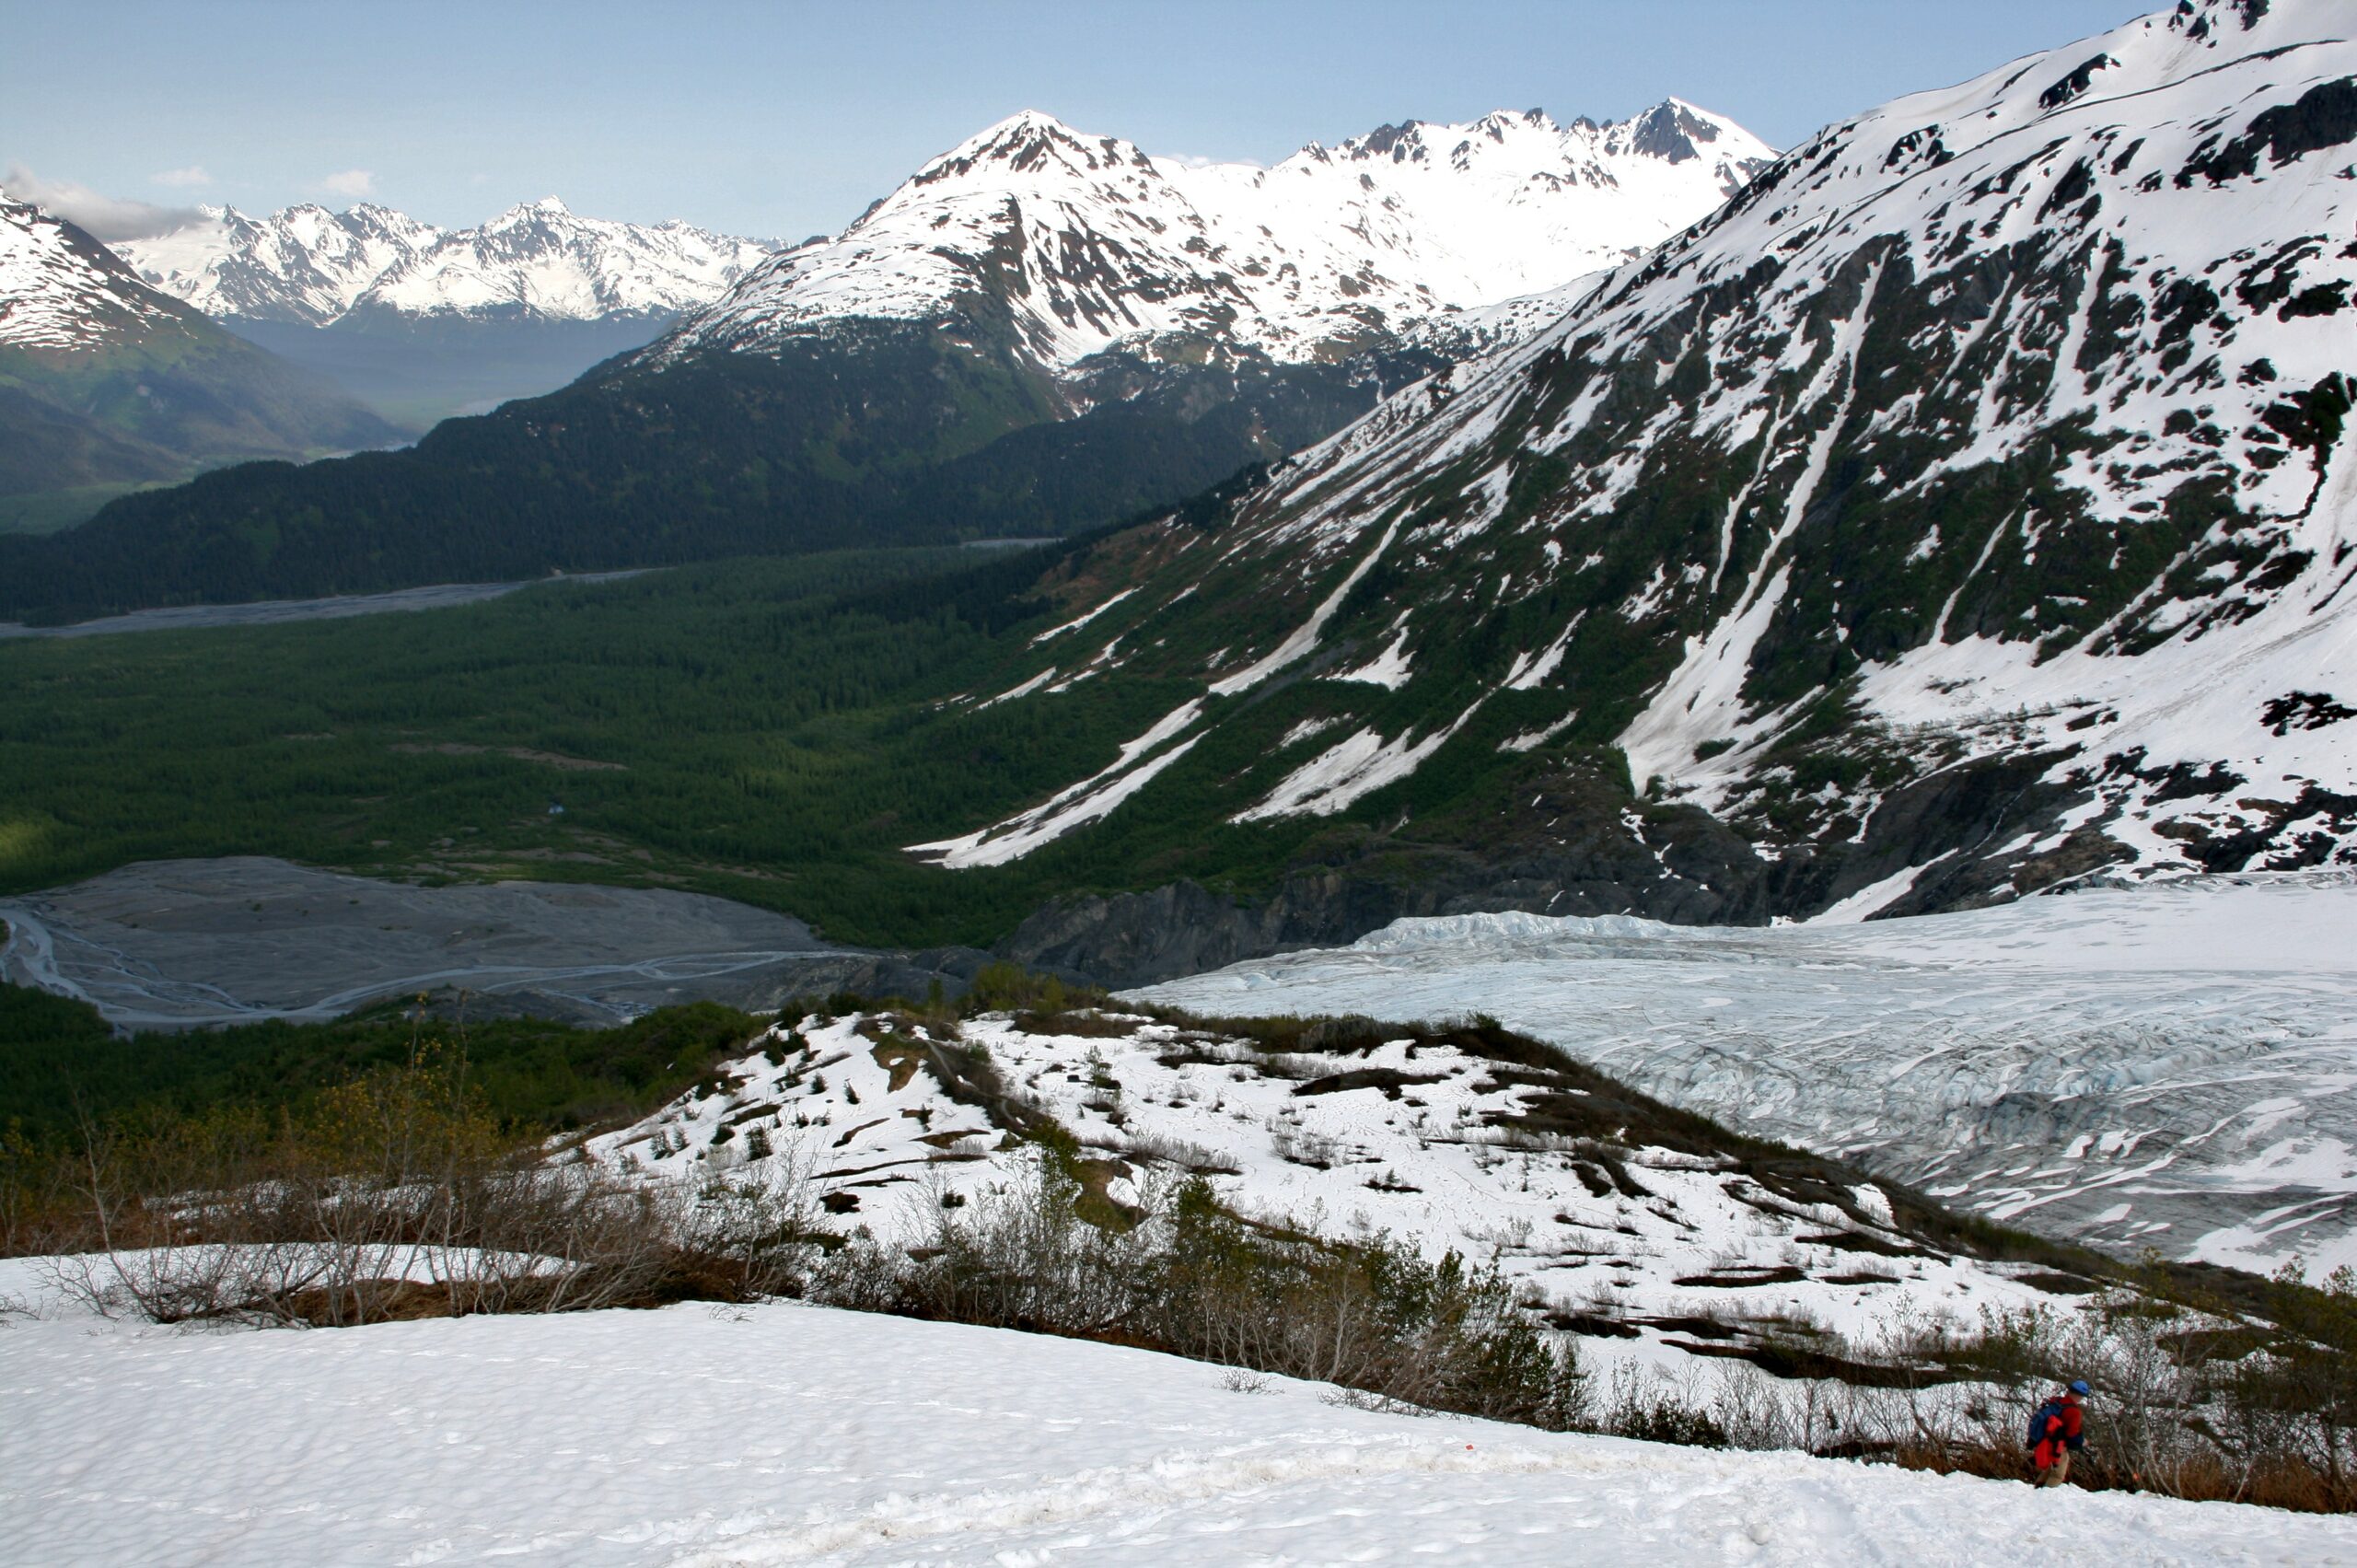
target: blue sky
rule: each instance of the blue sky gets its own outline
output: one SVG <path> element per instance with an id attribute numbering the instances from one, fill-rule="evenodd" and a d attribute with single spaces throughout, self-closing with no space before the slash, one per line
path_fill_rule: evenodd
<path id="1" fill-rule="evenodd" d="M 792 238 L 841 226 L 925 158 L 1004 114 L 1031 106 L 1164 154 L 1272 161 L 1309 140 L 1332 141 L 1397 119 L 1462 120 L 1499 107 L 1616 119 L 1673 94 L 1732 116 L 1781 146 L 1846 113 L 2118 24 L 2153 0 L 1459 0 L 1245 3 L 1236 0 L 752 4 L 303 3 L 6 0 L 8 46 L 0 54 L 0 168 L 138 203 L 222 202 L 261 212 L 307 199 L 342 207 L 363 194 L 442 224 L 471 224 L 512 203 L 554 192 L 584 214 L 646 220 L 679 217 L 726 231 Z"/>

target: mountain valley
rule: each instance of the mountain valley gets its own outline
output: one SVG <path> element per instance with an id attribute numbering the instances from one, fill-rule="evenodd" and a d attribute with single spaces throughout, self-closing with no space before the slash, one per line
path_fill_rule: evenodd
<path id="1" fill-rule="evenodd" d="M 0 418 L 7 436 L 0 449 L 0 508 L 45 493 L 179 480 L 200 466 L 257 457 L 299 457 L 389 442 L 396 432 L 326 382 L 240 341 L 202 315 L 145 287 L 113 254 L 82 230 L 0 192 Z"/>
<path id="2" fill-rule="evenodd" d="M 412 451 L 296 469 L 261 466 L 116 505 L 74 535 L 1 554 L 0 612 L 76 613 L 202 599 L 306 596 L 806 549 L 1070 532 L 1169 503 L 1317 440 L 1451 359 L 1537 327 L 1578 276 L 1638 253 L 1711 209 L 1766 162 L 1770 150 L 1730 122 L 1673 100 L 1616 126 L 1502 113 L 1468 125 L 1400 125 L 1263 168 L 1169 163 L 1030 111 L 1012 117 L 931 162 L 848 228 L 770 258 L 640 354 L 614 358 L 563 391 L 435 428 Z M 435 237 L 377 210 L 296 211 L 272 227 L 226 216 L 193 238 L 132 249 L 153 276 L 203 301 L 265 321 L 273 346 L 300 322 L 342 343 L 376 342 L 397 320 L 409 340 L 520 329 L 519 277 L 496 259 L 540 230 L 592 227 L 555 211 L 520 210 L 473 234 Z M 574 285 L 520 313 L 560 317 L 594 293 L 601 304 L 679 297 L 643 280 L 602 292 Z"/>
<path id="3" fill-rule="evenodd" d="M 967 7 L 474 9 L 424 1 L 221 46 L 162 10 L 91 53 L 68 99 L 17 61 L 29 122 L 0 197 L 0 1559 L 50 1562 L 1118 1562 L 2009 1561 L 2071 1549 L 2125 1563 L 2357 1562 L 2357 3 L 2167 0 L 2127 21 L 2067 6 L 1474 7 L 1378 14 L 1336 0 L 1125 23 Z M 1162 148 L 1262 154 L 1371 122 L 1395 100 L 1449 107 L 1256 164 L 1158 152 L 1016 103 L 1072 102 Z M 714 225 L 585 218 L 552 196 L 462 228 L 420 221 L 550 186 Z M 1618 119 L 1481 109 L 1538 84 L 1614 104 Z M 89 28 L 27 14 L 41 61 Z M 1779 137 L 1661 93 L 1685 80 Z"/>

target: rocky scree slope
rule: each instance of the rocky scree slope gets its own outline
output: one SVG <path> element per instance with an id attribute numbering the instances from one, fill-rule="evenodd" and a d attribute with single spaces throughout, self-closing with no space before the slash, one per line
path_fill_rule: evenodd
<path id="1" fill-rule="evenodd" d="M 392 430 L 323 383 L 223 331 L 200 314 L 148 288 L 110 250 L 75 226 L 0 192 L 0 494 L 24 494 L 74 486 L 178 478 L 203 461 L 367 445 L 392 438 Z"/>
<path id="2" fill-rule="evenodd" d="M 1542 114 L 1495 115 L 1469 126 L 1396 126 L 1335 149 L 1309 148 L 1271 170 L 1187 168 L 1032 114 L 1018 115 L 929 164 L 842 234 L 774 257 L 641 354 L 611 363 L 562 392 L 438 428 L 411 455 L 305 470 L 255 470 L 180 493 L 126 501 L 15 573 L 18 608 L 72 609 L 385 587 L 425 581 L 688 560 L 734 552 L 1092 527 L 1197 492 L 1247 465 L 1308 446 L 1460 352 L 1536 324 L 1535 306 L 1512 300 L 1648 247 L 1718 203 L 1767 152 L 1734 125 L 1673 102 L 1619 126 L 1556 126 Z M 353 304 L 335 330 L 421 299 L 480 299 L 468 268 L 433 271 L 440 250 L 428 244 Z"/>
<path id="3" fill-rule="evenodd" d="M 1017 939 L 1022 957 L 1140 978 L 1415 915 L 1492 907 L 1749 922 L 1852 901 L 1866 915 L 1974 904 L 2091 874 L 2298 867 L 2357 855 L 2357 459 L 2342 433 L 2357 357 L 2348 296 L 2357 285 L 2357 48 L 2349 8 L 2315 0 L 2191 4 L 1830 127 L 1782 158 L 1711 219 L 1604 280 L 1538 338 L 1431 377 L 1172 539 L 1162 568 L 1001 674 L 1009 701 L 1065 702 L 1073 679 L 1153 679 L 1182 702 L 1087 778 L 1023 812 L 916 851 L 956 868 L 1000 865 L 1136 813 L 1264 830 L 1331 820 L 1263 903 L 1213 898 L 1176 958 L 1137 897 L 1064 905 Z"/>

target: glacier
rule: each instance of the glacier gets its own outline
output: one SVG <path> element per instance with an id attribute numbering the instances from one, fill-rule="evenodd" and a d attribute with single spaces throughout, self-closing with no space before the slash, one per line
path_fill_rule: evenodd
<path id="1" fill-rule="evenodd" d="M 2357 874 L 2323 870 L 2187 878 L 2096 888 L 1962 912 L 1887 919 L 1754 928 L 1673 926 L 1634 917 L 1478 913 L 1399 921 L 1347 947 L 1285 954 L 1147 988 L 1133 995 L 1213 1016 L 1353 1013 L 1399 1020 L 1484 1012 L 1655 1096 L 1752 1132 L 1848 1158 L 1967 1212 L 2108 1249 L 2270 1271 L 2295 1255 L 2319 1270 L 2357 1261 Z"/>

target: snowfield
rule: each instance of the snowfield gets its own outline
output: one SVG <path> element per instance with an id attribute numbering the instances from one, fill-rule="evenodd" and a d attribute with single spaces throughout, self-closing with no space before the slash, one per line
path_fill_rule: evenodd
<path id="1" fill-rule="evenodd" d="M 0 1556 L 27 1564 L 418 1564 L 510 1561 L 569 1564 L 1278 1564 L 1456 1561 L 1493 1565 L 1587 1563 L 1995 1563 L 2038 1551 L 2117 1564 L 2357 1563 L 2357 1526 L 2343 1519 L 1924 1475 L 1784 1455 L 1725 1454 L 1333 1406 L 1317 1386 L 1272 1379 L 1258 1393 L 1230 1390 L 1222 1368 L 1122 1348 L 787 1305 L 407 1322 L 342 1330 L 200 1334 L 99 1322 L 53 1303 L 0 1330 Z M 39 1300 L 33 1269 L 0 1263 L 0 1291 Z"/>
<path id="2" fill-rule="evenodd" d="M 1555 919 L 1516 912 L 1401 921 L 1345 948 L 1260 959 L 1136 993 L 1207 1015 L 1362 1013 L 1397 1020 L 1485 1012 L 1647 1092 L 1744 1130 L 1857 1160 L 1958 1207 L 2083 1242 L 2265 1270 L 2297 1253 L 2326 1269 L 2357 1260 L 2357 875 L 2324 871 L 2198 878 L 2046 897 L 1966 913 L 1766 929 L 1678 927 L 1623 916 Z M 1860 921 L 1870 906 L 1832 912 Z"/>

